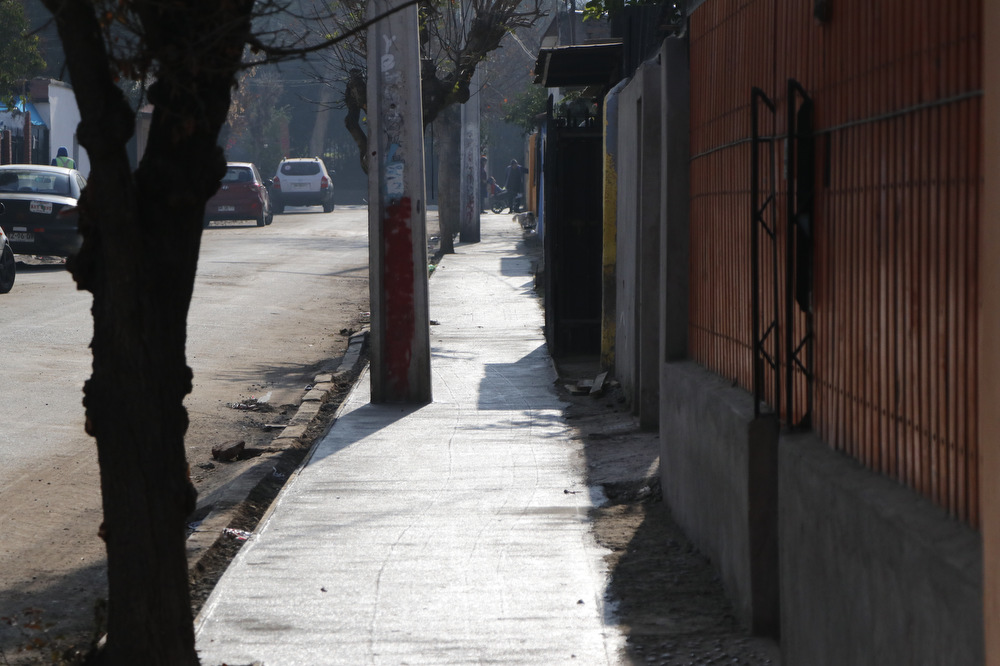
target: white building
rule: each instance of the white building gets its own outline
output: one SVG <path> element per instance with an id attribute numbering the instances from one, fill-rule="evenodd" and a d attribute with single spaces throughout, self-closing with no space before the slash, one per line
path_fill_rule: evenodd
<path id="1" fill-rule="evenodd" d="M 66 146 L 69 155 L 75 160 L 77 169 L 87 176 L 90 170 L 89 158 L 85 150 L 79 143 L 77 137 L 77 128 L 81 118 L 73 90 L 69 84 L 57 80 L 37 78 L 30 82 L 30 99 L 49 131 L 48 151 L 48 162 L 55 158 L 59 147 Z"/>

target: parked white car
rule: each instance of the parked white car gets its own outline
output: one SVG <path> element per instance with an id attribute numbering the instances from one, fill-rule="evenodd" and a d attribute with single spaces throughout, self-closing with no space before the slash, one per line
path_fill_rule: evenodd
<path id="1" fill-rule="evenodd" d="M 322 205 L 324 212 L 334 211 L 334 188 L 332 180 L 322 160 L 317 157 L 311 158 L 292 158 L 283 160 L 279 165 L 273 183 L 271 195 L 274 212 L 280 214 L 286 206 L 311 206 Z"/>

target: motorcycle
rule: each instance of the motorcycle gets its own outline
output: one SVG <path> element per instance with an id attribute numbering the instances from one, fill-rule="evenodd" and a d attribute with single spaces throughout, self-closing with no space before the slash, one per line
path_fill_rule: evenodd
<path id="1" fill-rule="evenodd" d="M 501 214 L 506 207 L 510 213 L 516 213 L 523 208 L 523 195 L 519 192 L 512 202 L 510 194 L 505 188 L 497 188 L 496 192 L 492 195 L 487 197 L 486 207 L 496 214 Z"/>

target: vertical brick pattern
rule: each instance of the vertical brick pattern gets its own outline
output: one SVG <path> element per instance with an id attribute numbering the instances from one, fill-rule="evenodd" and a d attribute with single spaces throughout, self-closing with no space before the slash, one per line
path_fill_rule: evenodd
<path id="1" fill-rule="evenodd" d="M 778 248 L 783 247 L 787 225 L 784 206 L 786 80 L 795 77 L 815 101 L 816 165 L 814 326 L 815 340 L 813 427 L 829 445 L 919 491 L 967 523 L 978 526 L 976 425 L 977 315 L 980 165 L 981 3 L 971 0 L 942 3 L 929 0 L 838 0 L 828 24 L 813 18 L 813 3 L 799 0 L 708 0 L 691 16 L 691 354 L 696 360 L 751 391 L 749 151 L 751 87 L 760 87 L 777 105 L 777 114 L 762 113 L 761 133 L 774 132 L 774 171 Z M 799 421 L 805 408 L 805 375 L 795 372 L 793 414 L 781 414 L 784 421 Z M 765 318 L 772 313 L 770 254 L 763 259 L 760 295 Z M 796 306 L 793 322 L 798 338 L 804 333 L 805 319 Z M 764 397 L 774 406 L 773 376 L 769 372 Z M 784 253 L 779 251 L 780 294 L 784 294 Z"/>

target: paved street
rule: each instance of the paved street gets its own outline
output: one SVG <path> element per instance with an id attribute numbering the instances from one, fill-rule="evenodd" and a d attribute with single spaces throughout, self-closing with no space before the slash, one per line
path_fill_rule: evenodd
<path id="1" fill-rule="evenodd" d="M 358 325 L 359 312 L 367 310 L 367 213 L 364 207 L 340 207 L 329 215 L 314 209 L 291 209 L 264 229 L 241 223 L 215 223 L 204 234 L 197 282 L 189 320 L 188 360 L 195 373 L 194 390 L 187 403 L 192 418 L 187 452 L 201 497 L 205 497 L 239 472 L 240 464 L 203 469 L 197 465 L 209 463 L 211 445 L 234 439 L 246 439 L 248 448 L 272 436 L 260 427 L 261 418 L 229 407 L 247 398 L 267 399 L 275 407 L 296 402 L 317 371 L 342 351 L 347 341 L 340 329 Z M 3 416 L 0 446 L 0 617 L 32 605 L 43 608 L 46 620 L 79 622 L 88 619 L 94 597 L 103 594 L 103 545 L 95 535 L 101 519 L 95 445 L 83 432 L 82 384 L 89 374 L 90 294 L 79 292 L 61 263 L 24 258 L 13 291 L 0 297 L 0 343 L 4 352 L 0 370 L 0 400 Z M 17 638 L 0 626 L 0 647 L 9 648 Z"/>

